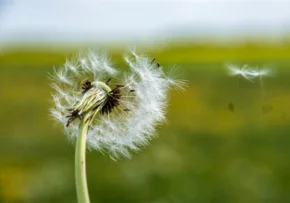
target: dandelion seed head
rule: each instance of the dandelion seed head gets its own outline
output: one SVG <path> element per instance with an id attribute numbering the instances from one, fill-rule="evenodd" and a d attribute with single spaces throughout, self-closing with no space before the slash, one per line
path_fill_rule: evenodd
<path id="1" fill-rule="evenodd" d="M 146 56 L 141 54 L 135 49 L 130 49 L 129 54 L 124 56 L 125 61 L 130 68 L 130 73 L 122 73 L 113 67 L 106 52 L 90 50 L 88 51 L 81 51 L 76 57 L 71 60 L 67 60 L 64 66 L 59 68 L 54 71 L 52 87 L 56 92 L 52 95 L 54 106 L 51 110 L 52 117 L 63 126 L 65 132 L 73 141 L 76 138 L 80 122 L 84 115 L 88 115 L 89 129 L 87 139 L 87 144 L 89 149 L 93 149 L 109 155 L 113 159 L 117 159 L 121 157 L 126 157 L 131 158 L 131 151 L 138 151 L 148 144 L 151 139 L 156 136 L 156 126 L 165 122 L 166 118 L 165 114 L 167 105 L 168 95 L 168 91 L 173 87 L 184 89 L 185 82 L 177 79 L 175 74 L 178 70 L 173 70 L 168 74 L 164 73 L 162 67 L 153 60 Z"/>

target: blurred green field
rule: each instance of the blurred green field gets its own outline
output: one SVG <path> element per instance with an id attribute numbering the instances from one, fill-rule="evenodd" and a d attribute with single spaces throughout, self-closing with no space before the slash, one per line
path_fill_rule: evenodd
<path id="1" fill-rule="evenodd" d="M 188 89 L 184 92 L 173 91 L 170 97 L 170 105 L 168 109 L 168 123 L 159 128 L 159 137 L 153 140 L 150 145 L 129 160 L 125 159 L 115 162 L 105 155 L 93 151 L 88 153 L 87 160 L 88 183 L 92 202 L 161 203 L 185 203 L 190 202 L 207 203 L 211 202 L 232 203 L 290 202 L 290 134 L 290 46 L 260 45 L 249 44 L 241 46 L 188 45 L 167 47 L 162 49 L 144 49 L 165 68 L 176 65 L 180 68 L 180 75 L 188 81 Z M 59 127 L 55 126 L 49 115 L 51 89 L 49 85 L 48 73 L 65 62 L 65 58 L 76 50 L 59 51 L 15 49 L 0 53 L 0 163 L 0 202 L 76 202 L 74 179 L 74 145 L 69 143 Z M 225 67 L 227 63 L 268 66 L 274 73 L 263 80 L 263 88 L 258 81 L 252 82 L 228 76 Z M 114 49 L 112 57 L 116 67 L 122 68 L 125 64 L 121 59 L 120 49 Z M 234 109 L 229 109 L 230 102 Z"/>

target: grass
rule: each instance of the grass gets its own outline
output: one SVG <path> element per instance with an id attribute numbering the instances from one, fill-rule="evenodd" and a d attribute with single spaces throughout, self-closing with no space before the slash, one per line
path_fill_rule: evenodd
<path id="1" fill-rule="evenodd" d="M 88 181 L 92 202 L 139 202 L 143 203 L 152 202 L 256 202 L 289 202 L 290 177 L 289 172 L 290 139 L 288 135 L 290 116 L 290 85 L 289 81 L 290 51 L 289 46 L 257 45 L 219 47 L 207 45 L 200 46 L 176 46 L 161 50 L 147 50 L 153 56 L 165 67 L 178 64 L 183 75 L 188 82 L 188 88 L 185 93 L 173 92 L 168 110 L 168 123 L 159 128 L 159 137 L 141 152 L 135 155 L 132 160 L 111 161 L 108 157 L 96 152 L 89 152 L 87 161 Z M 0 76 L 1 110 L 0 119 L 1 123 L 0 134 L 0 202 L 76 202 L 73 167 L 74 149 L 73 144 L 69 143 L 59 128 L 54 126 L 48 115 L 51 88 L 47 76 L 53 67 L 64 63 L 67 52 L 23 51 L 3 53 L 0 57 Z M 259 83 L 252 83 L 227 76 L 224 65 L 229 62 L 262 66 L 267 65 L 276 72 L 273 76 L 265 79 L 265 88 L 261 89 Z M 117 50 L 112 54 L 117 67 L 124 67 Z M 269 112 L 263 113 L 262 110 L 265 105 L 273 107 Z M 235 106 L 233 112 L 228 109 L 229 101 Z"/>

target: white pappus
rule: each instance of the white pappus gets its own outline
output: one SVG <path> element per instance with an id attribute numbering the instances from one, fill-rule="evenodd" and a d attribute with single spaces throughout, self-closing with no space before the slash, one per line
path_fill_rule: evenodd
<path id="1" fill-rule="evenodd" d="M 228 73 L 231 76 L 240 76 L 249 81 L 254 82 L 252 81 L 256 78 L 262 79 L 262 77 L 269 76 L 271 73 L 270 69 L 266 68 L 252 67 L 247 66 L 249 65 L 244 65 L 240 67 L 239 67 L 235 65 L 229 64 L 225 67 L 227 67 Z"/>
<path id="2" fill-rule="evenodd" d="M 75 141 L 78 132 L 80 121 L 85 115 L 88 117 L 89 127 L 87 138 L 88 148 L 97 150 L 104 153 L 108 153 L 113 160 L 123 156 L 130 157 L 131 155 L 130 151 L 137 151 L 148 143 L 155 135 L 156 126 L 165 121 L 165 110 L 167 105 L 168 95 L 168 91 L 173 87 L 183 88 L 185 82 L 166 75 L 160 65 L 145 55 L 138 55 L 133 49 L 124 58 L 130 69 L 130 73 L 124 73 L 112 67 L 107 54 L 104 52 L 90 50 L 79 52 L 78 56 L 68 61 L 63 66 L 55 70 L 51 77 L 53 81 L 52 86 L 55 91 L 53 98 L 54 107 L 50 110 L 52 117 L 62 125 L 67 135 Z"/>

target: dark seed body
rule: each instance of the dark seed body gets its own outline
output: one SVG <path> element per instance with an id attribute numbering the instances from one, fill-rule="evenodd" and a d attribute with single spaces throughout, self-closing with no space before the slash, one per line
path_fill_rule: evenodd
<path id="1" fill-rule="evenodd" d="M 69 118 L 67 122 L 66 127 L 68 127 L 71 122 L 72 122 L 77 118 L 81 118 L 82 115 L 79 115 L 79 110 L 78 109 L 74 110 L 76 109 L 69 109 L 70 113 L 71 114 L 65 117 Z"/>
<path id="2" fill-rule="evenodd" d="M 82 90 L 82 94 L 85 94 L 92 86 L 90 81 L 88 80 L 81 86 L 83 87 L 81 87 L 83 91 Z"/>
<path id="3" fill-rule="evenodd" d="M 93 111 L 99 108 L 100 106 L 101 105 L 100 113 L 104 115 L 104 114 L 108 114 L 112 112 L 113 109 L 119 105 L 120 105 L 121 93 L 121 89 L 125 86 L 123 85 L 117 85 L 116 87 L 109 92 L 107 97 L 105 101 L 101 104 L 97 105 L 98 106 L 94 107 Z M 80 114 L 80 111 L 81 110 L 72 108 L 73 109 L 69 109 L 69 115 L 66 117 L 68 118 L 67 125 L 66 124 L 67 128 L 70 124 L 72 122 L 77 118 L 81 119 L 83 116 L 83 114 L 84 112 Z M 87 81 L 83 84 L 82 89 L 83 90 L 82 93 L 84 94 L 89 90 L 92 88 L 91 82 L 89 81 Z M 129 111 L 131 110 L 126 108 L 124 111 Z M 131 92 L 134 92 L 134 90 L 131 90 Z"/>
<path id="4" fill-rule="evenodd" d="M 118 85 L 117 84 L 116 88 L 115 88 L 109 92 L 109 94 L 101 110 L 101 114 L 109 114 L 114 108 L 120 104 L 121 94 L 121 90 L 120 88 L 124 86 Z"/>

